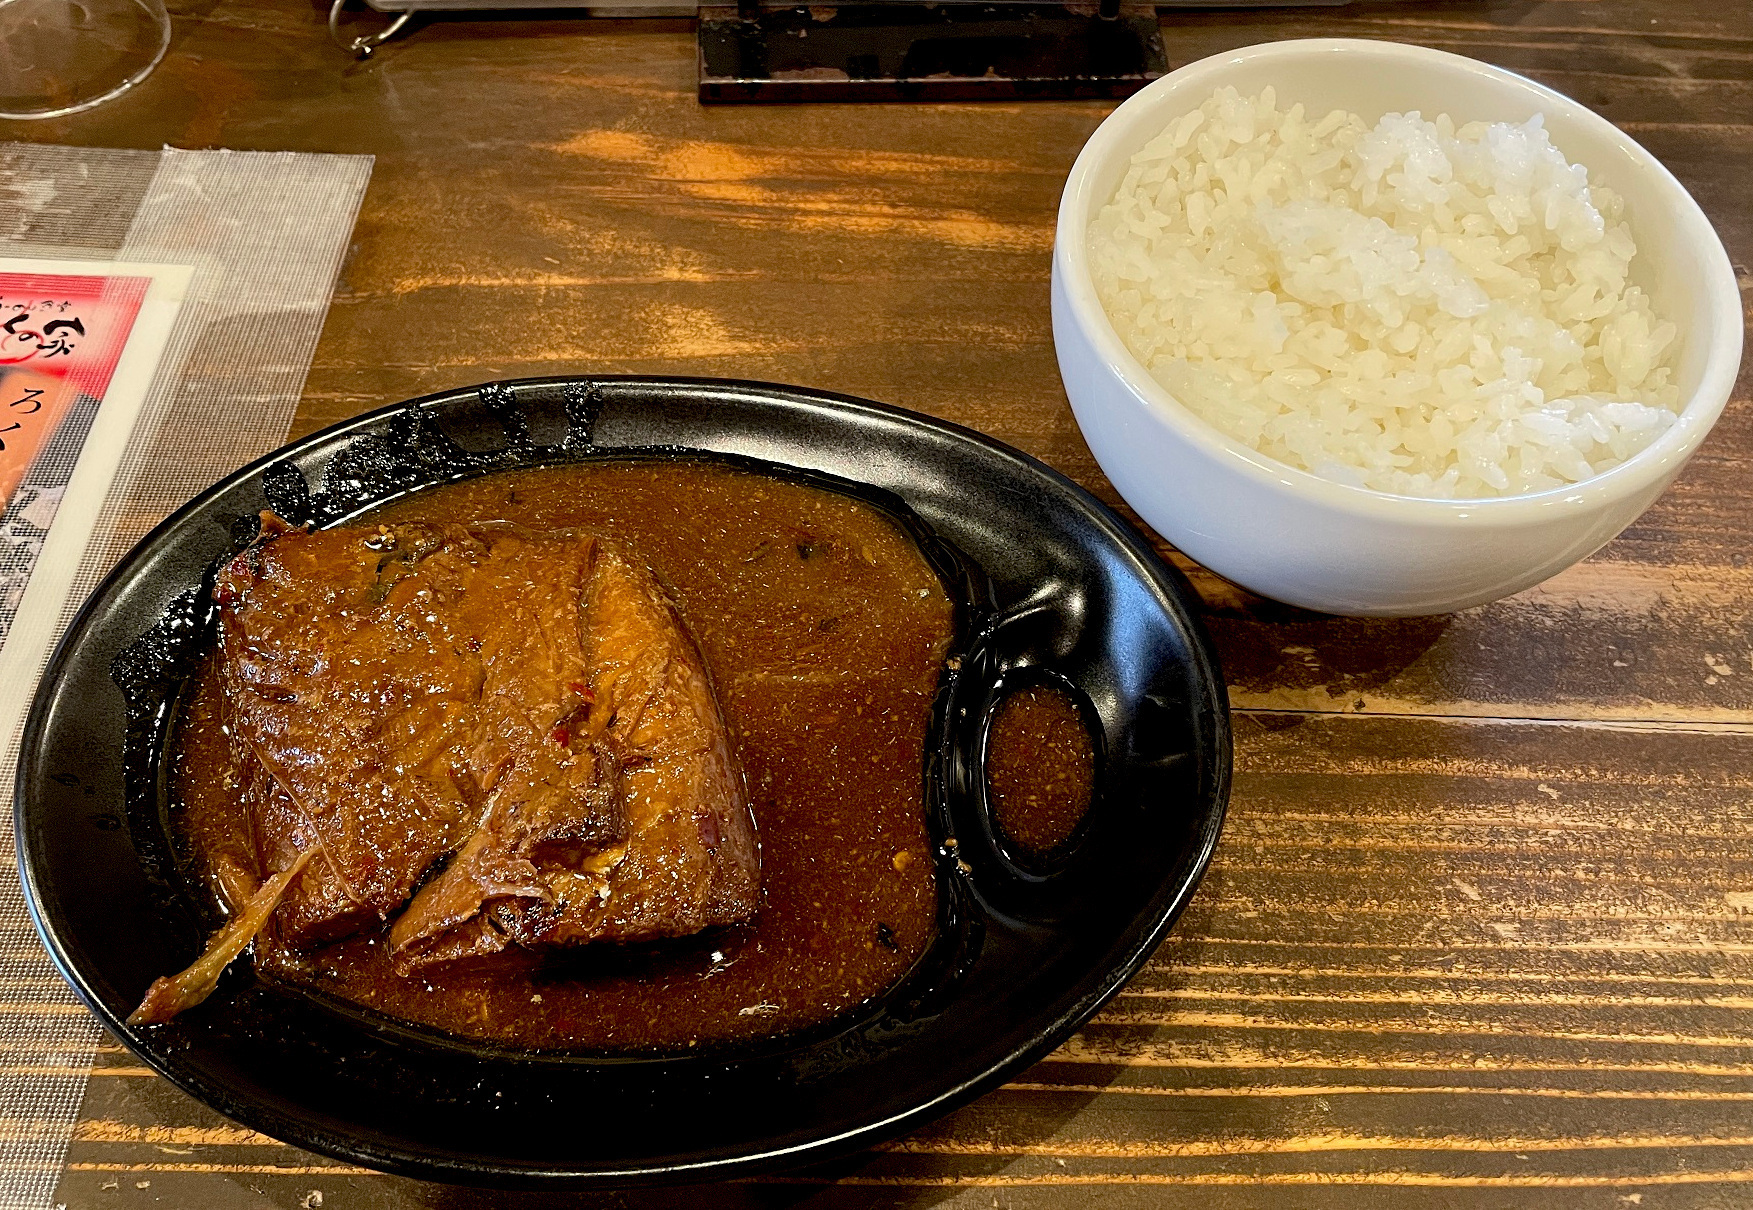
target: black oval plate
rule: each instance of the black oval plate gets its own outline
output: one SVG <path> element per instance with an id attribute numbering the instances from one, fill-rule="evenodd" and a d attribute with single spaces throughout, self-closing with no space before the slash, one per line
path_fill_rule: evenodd
<path id="1" fill-rule="evenodd" d="M 820 1159 L 882 1141 L 971 1099 L 1052 1050 L 1124 984 L 1164 936 L 1204 871 L 1221 826 L 1231 763 L 1226 692 L 1185 582 L 1097 500 L 1043 464 L 972 431 L 890 407 L 796 388 L 713 380 L 604 378 L 526 380 L 452 392 L 377 411 L 296 442 L 206 491 L 146 537 L 86 602 L 45 673 L 26 728 L 18 774 L 16 824 L 23 882 L 34 918 L 59 969 L 100 1019 L 150 1066 L 235 1121 L 316 1152 L 415 1177 L 476 1184 L 584 1187 L 723 1179 Z M 510 1053 L 405 1028 L 234 972 L 207 1003 L 163 1027 L 136 1030 L 122 1023 L 150 980 L 188 962 L 212 920 L 167 857 L 161 760 L 176 689 L 207 641 L 205 592 L 213 567 L 246 540 L 262 507 L 323 524 L 410 490 L 463 475 L 559 460 L 692 451 L 827 476 L 916 517 L 984 573 L 959 670 L 948 678 L 925 776 L 946 896 L 946 938 L 893 994 L 824 1030 L 740 1049 L 657 1056 Z M 1045 677 L 1075 689 L 1100 732 L 1098 794 L 1076 848 L 1055 871 L 1029 870 L 1011 859 L 986 814 L 979 762 L 984 715 L 1004 685 Z"/>

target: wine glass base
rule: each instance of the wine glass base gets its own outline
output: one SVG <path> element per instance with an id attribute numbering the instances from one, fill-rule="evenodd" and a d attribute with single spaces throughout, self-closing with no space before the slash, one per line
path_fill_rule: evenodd
<path id="1" fill-rule="evenodd" d="M 162 0 L 0 0 L 0 119 L 23 120 L 48 119 L 89 110 L 123 94 L 149 75 L 163 58 L 170 43 L 170 22 Z"/>

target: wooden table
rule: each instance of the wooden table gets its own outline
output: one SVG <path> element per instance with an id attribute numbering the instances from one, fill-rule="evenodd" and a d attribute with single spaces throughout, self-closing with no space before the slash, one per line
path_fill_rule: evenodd
<path id="1" fill-rule="evenodd" d="M 1230 678 L 1238 744 L 1234 804 L 1218 858 L 1173 938 L 1134 983 L 1066 1047 L 1014 1083 L 918 1134 L 844 1163 L 749 1185 L 575 1200 L 448 1190 L 338 1166 L 227 1124 L 109 1045 L 100 1055 L 56 1200 L 68 1207 L 874 1206 L 1734 1207 L 1753 1206 L 1753 403 L 1746 374 L 1721 424 L 1677 485 L 1600 556 L 1517 598 L 1448 618 L 1344 621 L 1261 603 L 1193 569 Z M 326 42 L 318 8 L 291 0 L 179 0 L 171 57 L 138 92 L 84 117 L 7 129 L 7 137 L 96 145 L 372 152 L 377 169 L 297 421 L 302 433 L 385 401 L 500 376 L 593 371 L 729 375 L 796 382 L 899 403 L 982 429 L 1042 457 L 1115 503 L 1077 432 L 1057 379 L 1047 320 L 1050 228 L 1063 175 L 1108 104 L 1066 103 L 703 109 L 695 104 L 692 31 L 684 21 L 442 22 L 356 66 Z M 1666 161 L 1715 219 L 1747 288 L 1753 231 L 1753 9 L 1743 0 L 1506 0 L 1166 16 L 1174 62 L 1266 39 L 1337 33 L 1421 42 L 1523 71 L 1599 109 Z"/>

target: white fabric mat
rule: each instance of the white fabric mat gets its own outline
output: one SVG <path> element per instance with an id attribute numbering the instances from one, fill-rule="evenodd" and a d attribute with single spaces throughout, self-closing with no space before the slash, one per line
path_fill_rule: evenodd
<path id="1" fill-rule="evenodd" d="M 0 143 L 0 255 L 193 265 L 187 295 L 58 617 L 18 618 L 12 630 L 44 627 L 52 641 L 109 568 L 152 526 L 208 484 L 283 443 L 300 396 L 371 170 L 371 157 L 233 152 L 127 151 Z M 48 1206 L 102 1030 L 62 982 L 43 951 L 22 899 L 10 820 L 19 728 L 12 725 L 0 739 L 0 890 L 0 1210 L 41 1210 Z M 24 673 L 34 683 L 41 659 Z"/>

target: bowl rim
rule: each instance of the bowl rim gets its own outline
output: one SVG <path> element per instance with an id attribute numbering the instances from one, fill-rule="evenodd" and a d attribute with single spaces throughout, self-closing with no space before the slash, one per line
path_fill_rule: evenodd
<path id="1" fill-rule="evenodd" d="M 1104 119 L 1083 146 L 1066 180 L 1057 215 L 1053 264 L 1056 304 L 1062 297 L 1073 320 L 1105 364 L 1150 418 L 1207 457 L 1275 493 L 1287 493 L 1350 516 L 1407 524 L 1511 527 L 1545 522 L 1554 508 L 1570 514 L 1595 512 L 1645 491 L 1677 473 L 1719 418 L 1733 390 L 1741 360 L 1744 321 L 1734 269 L 1713 225 L 1688 191 L 1656 157 L 1604 117 L 1566 95 L 1512 71 L 1465 56 L 1418 45 L 1358 38 L 1311 38 L 1267 42 L 1213 55 L 1182 66 L 1136 93 Z M 1435 72 L 1467 75 L 1594 130 L 1656 181 L 1683 239 L 1702 249 L 1706 263 L 1708 346 L 1699 384 L 1684 403 L 1673 426 L 1626 462 L 1580 482 L 1513 496 L 1446 499 L 1400 495 L 1328 480 L 1255 451 L 1193 413 L 1148 372 L 1123 343 L 1097 296 L 1088 260 L 1087 227 L 1096 204 L 1093 177 L 1117 156 L 1140 126 L 1164 124 L 1159 114 L 1170 98 L 1188 90 L 1222 86 L 1232 69 L 1243 64 L 1318 57 L 1411 60 Z"/>

